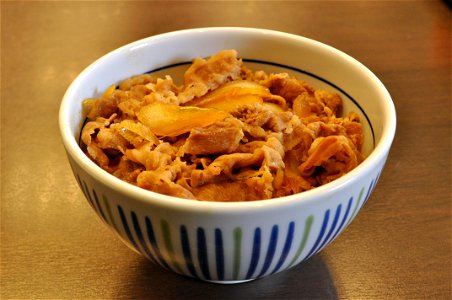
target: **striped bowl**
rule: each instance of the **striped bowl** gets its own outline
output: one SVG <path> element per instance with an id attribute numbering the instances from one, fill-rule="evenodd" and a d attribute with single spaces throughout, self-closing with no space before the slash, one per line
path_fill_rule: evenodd
<path id="1" fill-rule="evenodd" d="M 303 37 L 269 30 L 245 28 L 203 28 L 173 32 L 147 38 L 122 47 L 104 56 L 85 69 L 69 87 L 61 103 L 59 121 L 62 138 L 73 173 L 90 206 L 109 228 L 129 247 L 164 268 L 180 274 L 218 283 L 237 283 L 267 276 L 287 269 L 313 256 L 337 237 L 350 223 L 369 198 L 382 170 L 395 134 L 396 120 L 394 105 L 388 92 L 375 75 L 355 59 L 329 46 Z M 346 175 L 324 186 L 299 194 L 270 200 L 222 203 L 196 201 L 176 198 L 151 192 L 126 183 L 105 172 L 84 154 L 78 144 L 80 129 L 85 117 L 80 103 L 83 99 L 97 96 L 109 86 L 133 75 L 149 72 L 161 75 L 169 74 L 177 80 L 194 57 L 206 57 L 224 49 L 235 49 L 250 68 L 290 73 L 305 80 L 316 87 L 336 91 L 342 95 L 345 111 L 353 110 L 360 115 L 365 131 L 364 153 L 368 156 L 363 163 Z"/>

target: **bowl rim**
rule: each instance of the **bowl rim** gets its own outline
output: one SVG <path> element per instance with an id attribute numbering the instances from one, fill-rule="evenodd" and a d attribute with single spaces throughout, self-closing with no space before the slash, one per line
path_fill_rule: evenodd
<path id="1" fill-rule="evenodd" d="M 145 204 L 156 204 L 164 207 L 189 211 L 202 209 L 210 211 L 229 212 L 242 212 L 248 209 L 272 209 L 293 204 L 304 203 L 309 203 L 313 201 L 319 201 L 322 197 L 328 198 L 347 185 L 357 180 L 357 175 L 371 172 L 372 168 L 386 159 L 395 135 L 396 127 L 396 115 L 394 103 L 388 91 L 380 80 L 373 72 L 360 62 L 342 51 L 321 42 L 305 37 L 289 33 L 274 30 L 242 27 L 202 27 L 173 31 L 151 36 L 126 44 L 100 57 L 89 65 L 71 82 L 62 99 L 59 111 L 59 125 L 62 141 L 68 156 L 88 174 L 105 185 L 130 198 Z M 154 41 L 177 38 L 182 36 L 194 34 L 202 34 L 205 33 L 215 33 L 269 35 L 273 37 L 309 44 L 347 60 L 367 76 L 377 89 L 380 98 L 384 99 L 385 118 L 380 140 L 376 143 L 374 148 L 361 164 L 343 176 L 329 183 L 305 192 L 277 198 L 239 202 L 218 202 L 187 199 L 161 194 L 135 186 L 118 178 L 99 167 L 82 151 L 73 134 L 68 123 L 67 116 L 71 100 L 75 95 L 81 81 L 98 65 L 135 47 Z"/>

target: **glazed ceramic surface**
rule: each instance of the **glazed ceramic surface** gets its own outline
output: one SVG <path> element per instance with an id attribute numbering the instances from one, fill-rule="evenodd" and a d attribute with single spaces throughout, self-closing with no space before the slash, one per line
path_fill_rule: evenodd
<path id="1" fill-rule="evenodd" d="M 396 120 L 395 111 L 390 95 L 375 75 L 355 59 L 327 45 L 302 37 L 268 30 L 244 28 L 202 28 L 174 32 L 151 37 L 129 44 L 106 55 L 92 64 L 77 77 L 68 89 L 61 104 L 59 120 L 62 137 L 74 175 L 90 205 L 107 226 L 113 230 L 124 243 L 153 262 L 177 273 L 213 282 L 232 283 L 255 279 L 287 269 L 313 256 L 331 242 L 347 227 L 369 198 L 377 182 L 389 152 L 395 132 Z M 346 175 L 324 186 L 299 194 L 276 199 L 246 202 L 218 203 L 181 199 L 159 194 L 136 187 L 120 180 L 102 170 L 83 153 L 78 144 L 80 130 L 85 118 L 81 103 L 84 99 L 99 96 L 109 86 L 134 75 L 150 72 L 161 75 L 170 74 L 177 82 L 193 58 L 210 56 L 223 49 L 236 49 L 246 65 L 255 70 L 287 72 L 303 79 L 315 87 L 339 92 L 344 99 L 344 112 L 353 110 L 359 114 L 365 130 L 364 151 L 367 157 L 363 163 Z"/>

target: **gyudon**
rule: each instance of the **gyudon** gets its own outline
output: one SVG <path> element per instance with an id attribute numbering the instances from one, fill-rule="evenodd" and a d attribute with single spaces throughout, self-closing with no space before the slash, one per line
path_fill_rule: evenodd
<path id="1" fill-rule="evenodd" d="M 206 59 L 197 58 L 185 72 L 182 85 L 176 85 L 171 77 L 158 78 L 150 74 L 139 75 L 112 86 L 99 98 L 85 100 L 84 105 L 88 110 L 87 121 L 81 133 L 82 147 L 88 156 L 102 168 L 117 177 L 134 185 L 160 193 L 183 198 L 216 201 L 242 201 L 274 198 L 302 192 L 330 182 L 355 168 L 362 160 L 363 131 L 356 112 L 340 117 L 342 102 L 338 94 L 315 89 L 303 81 L 285 73 L 269 74 L 262 71 L 252 71 L 238 58 L 236 50 L 224 50 Z"/>

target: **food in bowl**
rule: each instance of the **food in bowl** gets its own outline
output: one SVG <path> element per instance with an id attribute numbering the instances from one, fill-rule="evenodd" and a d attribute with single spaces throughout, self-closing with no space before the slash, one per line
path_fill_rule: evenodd
<path id="1" fill-rule="evenodd" d="M 291 268 L 315 255 L 336 239 L 362 211 L 378 182 L 394 138 L 396 126 L 396 113 L 390 95 L 381 81 L 366 67 L 345 53 L 316 41 L 287 33 L 251 28 L 196 28 L 149 37 L 118 48 L 95 61 L 76 77 L 65 93 L 60 108 L 59 119 L 62 141 L 75 179 L 93 211 L 126 245 L 167 270 L 202 280 L 221 283 L 238 283 L 268 276 Z M 363 154 L 367 157 L 351 171 L 327 184 L 296 194 L 267 200 L 234 202 L 192 201 L 146 190 L 113 176 L 99 167 L 83 152 L 79 142 L 81 128 L 86 117 L 81 104 L 84 99 L 99 96 L 111 85 L 138 74 L 151 73 L 163 78 L 168 74 L 182 83 L 181 74 L 194 56 L 207 57 L 223 49 L 236 49 L 248 67 L 276 74 L 281 70 L 311 83 L 318 88 L 335 91 L 343 98 L 342 114 L 354 111 L 359 115 L 364 132 Z"/>
<path id="2" fill-rule="evenodd" d="M 82 146 L 86 154 L 102 168 L 120 179 L 143 188 L 159 193 L 182 198 L 222 202 L 259 200 L 282 197 L 303 192 L 328 183 L 346 174 L 363 161 L 364 157 L 362 150 L 364 138 L 363 128 L 357 114 L 352 111 L 342 117 L 342 100 L 339 94 L 314 88 L 304 81 L 286 73 L 270 73 L 259 70 L 251 70 L 239 57 L 236 50 L 223 50 L 206 59 L 196 58 L 185 72 L 182 85 L 177 85 L 170 76 L 158 77 L 152 74 L 138 75 L 111 86 L 99 98 L 85 100 L 84 105 L 87 112 L 87 121 L 82 130 L 81 136 Z"/>

